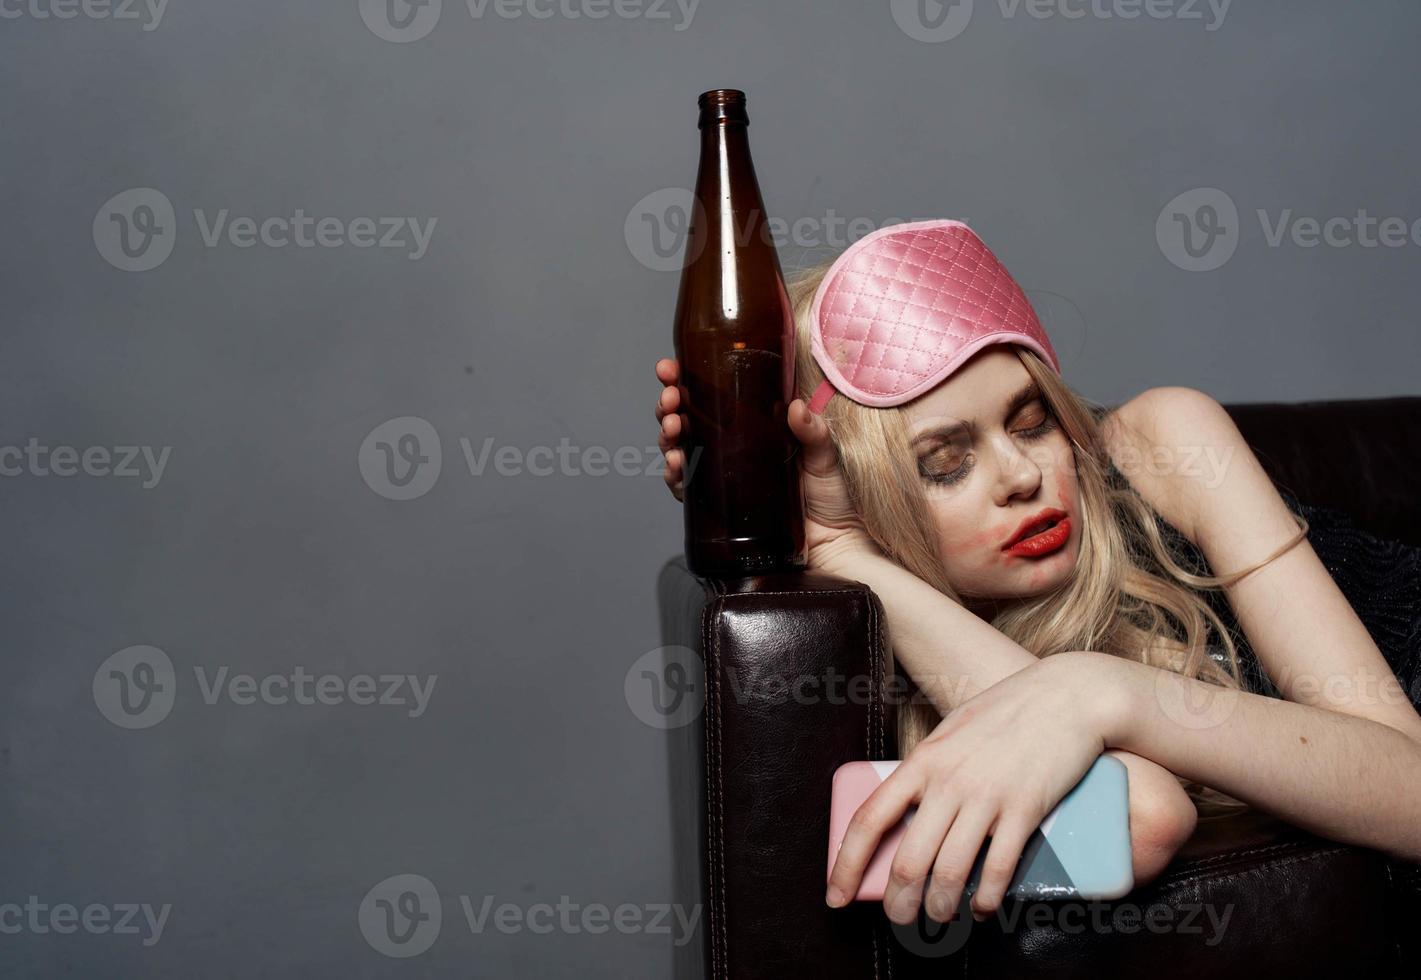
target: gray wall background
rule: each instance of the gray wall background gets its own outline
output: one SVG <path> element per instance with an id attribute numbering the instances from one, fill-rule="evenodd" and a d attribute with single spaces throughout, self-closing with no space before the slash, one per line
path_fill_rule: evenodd
<path id="1" fill-rule="evenodd" d="M 769 210 L 801 226 L 781 243 L 785 266 L 807 263 L 891 218 L 967 217 L 1033 295 L 1078 390 L 1110 403 L 1157 384 L 1193 385 L 1231 402 L 1416 394 L 1420 236 L 1370 248 L 1337 223 L 1330 244 L 1271 243 L 1258 217 L 1419 219 L 1415 3 L 1238 0 L 1227 8 L 1164 6 L 1135 18 L 1041 6 L 728 2 L 635 6 L 599 19 L 596 5 L 410 6 L 377 2 L 176 0 L 120 18 L 53 0 L 4 1 L 0 21 L 0 303 L 0 447 L 2 451 L 4 679 L 0 691 L 0 971 L 8 976 L 217 977 L 664 977 L 682 927 L 653 921 L 671 897 L 664 733 L 623 688 L 638 659 L 659 645 L 654 575 L 681 546 L 680 512 L 655 469 L 654 359 L 671 352 L 677 190 L 695 177 L 695 95 L 721 85 L 748 91 L 752 148 Z M 202 235 L 223 209 L 235 218 L 338 218 L 311 247 Z M 216 676 L 288 677 L 298 668 L 334 678 L 328 704 L 204 689 Z M 437 219 L 427 247 L 358 247 L 361 217 Z M 409 675 L 434 686 L 425 706 L 359 703 L 360 675 Z M 169 451 L 160 478 L 109 473 L 99 450 Z M 480 454 L 486 439 L 533 468 L 469 471 L 460 439 Z M 170 907 L 159 939 L 140 916 L 118 933 L 124 906 Z M 476 932 L 461 904 L 514 907 Z M 626 927 L 593 928 L 623 904 Z M 594 454 L 624 452 L 621 475 Z"/>

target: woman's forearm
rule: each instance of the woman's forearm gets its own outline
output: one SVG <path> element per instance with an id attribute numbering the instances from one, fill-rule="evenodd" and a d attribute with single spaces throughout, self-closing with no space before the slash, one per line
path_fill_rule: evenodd
<path id="1" fill-rule="evenodd" d="M 835 557 L 824 566 L 828 573 L 866 584 L 878 597 L 888 618 L 894 658 L 943 716 L 959 704 L 1038 660 L 1032 653 L 923 580 L 881 554 L 853 551 Z M 1192 832 L 1197 818 L 1195 807 L 1173 774 L 1157 763 L 1124 749 L 1109 752 L 1127 766 L 1132 851 L 1137 884 L 1151 879 L 1162 870 Z"/>
<path id="2" fill-rule="evenodd" d="M 1410 862 L 1421 862 L 1421 742 L 1398 730 L 1363 717 L 1212 685 L 1163 670 L 1098 653 L 1087 654 L 1118 679 L 1117 727 L 1106 735 L 1106 744 L 1148 757 L 1182 776 L 1220 790 L 1327 839 L 1369 847 Z"/>
<path id="3" fill-rule="evenodd" d="M 883 555 L 854 551 L 835 558 L 824 570 L 841 578 L 864 582 L 882 603 L 890 625 L 894 658 L 943 716 L 961 703 L 1036 660 L 1035 656 L 942 592 Z"/>

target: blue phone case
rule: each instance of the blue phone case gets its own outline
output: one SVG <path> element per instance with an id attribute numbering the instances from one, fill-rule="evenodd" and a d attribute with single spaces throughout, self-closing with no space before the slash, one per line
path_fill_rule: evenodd
<path id="1" fill-rule="evenodd" d="M 1124 764 L 1114 757 L 1101 755 L 1071 791 L 1057 804 L 1028 839 L 1006 893 L 1015 898 L 1112 900 L 1125 896 L 1134 886 L 1128 810 L 1128 773 Z M 975 861 L 964 890 L 966 897 L 976 892 L 987 851 L 985 842 Z"/>

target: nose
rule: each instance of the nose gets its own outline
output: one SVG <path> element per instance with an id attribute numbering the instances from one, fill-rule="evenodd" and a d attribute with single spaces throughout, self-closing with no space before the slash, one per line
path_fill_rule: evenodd
<path id="1" fill-rule="evenodd" d="M 1006 506 L 1014 498 L 1030 498 L 1038 492 L 1043 479 L 1043 473 L 1039 462 L 1026 453 L 1008 436 L 1004 434 L 994 441 L 996 468 L 996 476 L 993 490 L 995 502 L 998 506 Z"/>

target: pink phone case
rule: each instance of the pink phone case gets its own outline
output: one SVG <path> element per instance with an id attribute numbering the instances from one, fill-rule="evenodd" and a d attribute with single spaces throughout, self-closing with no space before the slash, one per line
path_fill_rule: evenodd
<path id="1" fill-rule="evenodd" d="M 833 779 L 829 839 L 829 857 L 826 878 L 831 873 L 850 820 L 858 808 L 899 765 L 898 761 L 846 763 L 837 770 Z M 863 874 L 855 901 L 881 901 L 885 894 L 891 863 L 916 808 L 910 807 L 900 822 L 883 836 Z"/>

